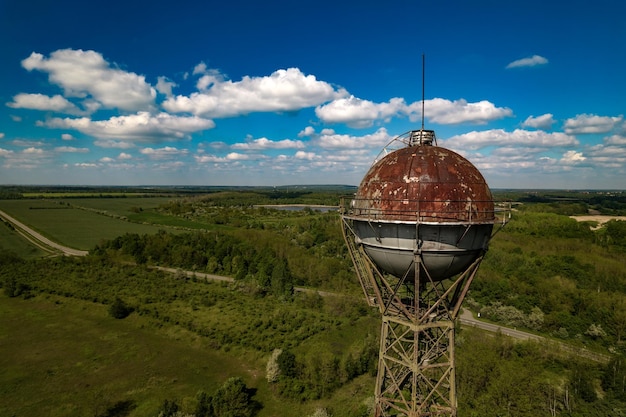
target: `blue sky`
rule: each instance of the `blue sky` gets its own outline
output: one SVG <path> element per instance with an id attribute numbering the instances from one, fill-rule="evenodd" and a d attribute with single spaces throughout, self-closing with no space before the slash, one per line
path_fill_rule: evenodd
<path id="1" fill-rule="evenodd" d="M 380 150 L 394 137 L 421 126 L 422 54 L 426 61 L 425 127 L 436 131 L 438 143 L 465 156 L 479 168 L 492 188 L 626 189 L 626 167 L 626 3 L 620 0 L 575 1 L 421 1 L 395 0 L 377 1 L 305 0 L 297 1 L 82 1 L 0 0 L 0 184 L 125 185 L 249 185 L 358 184 Z"/>

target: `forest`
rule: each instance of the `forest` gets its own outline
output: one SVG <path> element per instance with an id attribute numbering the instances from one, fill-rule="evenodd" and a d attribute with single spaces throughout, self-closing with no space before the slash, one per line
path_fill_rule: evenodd
<path id="1" fill-rule="evenodd" d="M 342 236 L 338 211 L 288 210 L 266 207 L 270 204 L 339 205 L 339 198 L 347 190 L 266 190 L 244 189 L 164 193 L 171 197 L 153 209 L 136 199 L 124 222 L 161 221 L 164 228 L 155 233 L 128 233 L 97 243 L 85 258 L 53 257 L 26 258 L 8 248 L 0 248 L 1 321 L 0 348 L 4 373 L 0 375 L 0 415 L 37 415 L 29 405 L 19 405 L 10 398 L 44 397 L 49 415 L 138 416 L 245 416 L 296 415 L 370 416 L 377 362 L 379 322 L 377 311 L 366 307 Z M 488 338 L 479 330 L 459 327 L 457 341 L 459 416 L 620 416 L 626 413 L 626 364 L 623 360 L 626 323 L 626 221 L 614 219 L 600 225 L 593 221 L 578 221 L 570 216 L 592 214 L 618 216 L 626 213 L 625 193 L 497 190 L 493 193 L 498 201 L 512 201 L 514 209 L 510 222 L 495 235 L 465 305 L 486 320 L 544 335 L 550 339 L 611 356 L 610 362 L 595 362 L 533 342 L 519 342 L 499 334 Z M 118 381 L 106 381 L 108 396 L 93 407 L 94 383 L 81 387 L 82 398 L 72 399 L 72 407 L 42 387 L 51 380 L 72 381 L 70 374 L 36 368 L 30 376 L 18 371 L 23 354 L 6 342 L 28 337 L 19 334 L 20 312 L 53 307 L 99 312 L 92 318 L 105 327 L 137 326 L 124 343 L 131 343 L 134 331 L 168 336 L 163 349 L 180 349 L 175 343 L 201 346 L 202 354 L 218 354 L 221 361 L 237 364 L 199 379 L 181 371 L 175 388 L 167 384 L 139 389 L 146 381 L 137 375 L 126 377 L 134 390 Z M 119 348 L 112 361 L 122 361 L 132 370 L 141 358 Z M 53 197 L 80 206 L 80 198 L 61 195 Z M 4 190 L 7 198 L 23 198 L 22 190 Z M 42 381 L 24 388 L 18 383 L 25 377 Z M 231 281 L 213 281 L 202 274 L 230 277 Z M 75 317 L 59 317 L 69 327 Z M 61 325 L 40 320 L 44 328 Z M 156 267 L 169 267 L 179 271 L 173 274 Z M 174 231 L 169 224 L 183 225 Z"/>

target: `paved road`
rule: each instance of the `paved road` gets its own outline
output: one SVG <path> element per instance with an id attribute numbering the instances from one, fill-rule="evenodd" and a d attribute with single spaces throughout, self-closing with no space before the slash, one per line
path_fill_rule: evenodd
<path id="1" fill-rule="evenodd" d="M 546 338 L 530 333 L 486 322 L 481 321 L 475 318 L 470 310 L 464 309 L 459 318 L 460 323 L 466 325 L 479 328 L 491 332 L 495 333 L 499 332 L 504 335 L 521 340 L 525 340 L 546 341 Z"/>
<path id="2" fill-rule="evenodd" d="M 202 278 L 210 280 L 226 282 L 233 282 L 236 280 L 234 278 L 199 272 L 193 271 L 189 271 L 183 270 L 179 268 L 174 268 L 158 266 L 149 266 L 153 269 L 156 269 L 174 274 L 181 274 L 188 277 L 193 277 Z M 337 296 L 345 296 L 342 294 L 334 293 L 330 292 L 312 289 L 301 287 L 294 287 L 294 291 L 297 292 L 316 293 L 322 297 Z"/>
<path id="3" fill-rule="evenodd" d="M 590 351 L 552 340 L 545 337 L 515 329 L 502 326 L 495 324 L 482 321 L 475 318 L 469 310 L 463 309 L 458 319 L 463 326 L 469 326 L 478 328 L 489 332 L 502 334 L 518 340 L 533 340 L 544 345 L 551 345 L 566 352 L 598 362 L 607 363 L 611 360 L 611 356 Z M 153 268 L 176 274 L 183 274 L 190 277 L 194 276 L 212 280 L 227 282 L 234 282 L 233 278 L 198 272 L 189 271 L 173 268 L 155 266 Z M 334 296 L 343 296 L 340 294 L 299 287 L 293 289 L 298 292 L 316 293 L 323 297 Z"/>
<path id="4" fill-rule="evenodd" d="M 520 340 L 533 340 L 545 345 L 550 345 L 563 351 L 601 363 L 607 363 L 613 358 L 609 355 L 590 351 L 586 349 L 577 347 L 549 339 L 545 337 L 511 328 L 506 327 L 478 320 L 473 315 L 470 310 L 464 309 L 458 319 L 462 325 L 474 327 L 494 333 L 499 333 Z"/>
<path id="5" fill-rule="evenodd" d="M 484 330 L 495 333 L 499 333 L 519 340 L 533 340 L 542 343 L 555 345 L 565 351 L 599 362 L 610 362 L 611 356 L 588 351 L 584 349 L 577 348 L 566 344 L 553 341 L 544 337 L 518 330 L 478 320 L 472 314 L 469 310 L 464 309 L 458 319 L 462 325 L 475 327 Z M 0 217 L 12 224 L 16 229 L 20 233 L 27 239 L 46 250 L 52 248 L 61 252 L 65 255 L 72 256 L 86 256 L 88 252 L 67 247 L 54 242 L 0 210 Z M 153 268 L 165 271 L 174 274 L 183 274 L 190 277 L 194 276 L 217 281 L 230 282 L 234 281 L 234 278 L 198 272 L 181 270 L 180 268 L 171 268 L 154 266 Z M 293 289 L 298 292 L 305 292 L 316 293 L 322 296 L 338 296 L 342 295 L 318 290 L 297 287 Z"/>
<path id="6" fill-rule="evenodd" d="M 57 250 L 68 256 L 84 256 L 88 254 L 88 251 L 85 251 L 67 247 L 52 241 L 14 218 L 6 213 L 0 210 L 0 217 L 14 226 L 17 231 L 30 241 L 44 250 L 50 251 L 50 248 Z"/>

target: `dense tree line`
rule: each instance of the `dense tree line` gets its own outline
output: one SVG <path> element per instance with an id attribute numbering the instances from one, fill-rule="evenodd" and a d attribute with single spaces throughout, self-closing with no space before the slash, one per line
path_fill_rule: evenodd
<path id="1" fill-rule="evenodd" d="M 158 264 L 215 274 L 219 274 L 256 282 L 261 292 L 271 292 L 282 291 L 286 296 L 295 285 L 357 291 L 350 269 L 351 265 L 338 226 L 339 219 L 336 213 L 305 215 L 296 221 L 281 221 L 265 226 L 261 229 L 247 228 L 218 231 L 208 231 L 179 234 L 174 234 L 163 232 L 153 235 L 126 234 L 108 242 L 104 242 L 93 250 L 94 254 L 115 253 L 129 257 L 139 264 Z"/>

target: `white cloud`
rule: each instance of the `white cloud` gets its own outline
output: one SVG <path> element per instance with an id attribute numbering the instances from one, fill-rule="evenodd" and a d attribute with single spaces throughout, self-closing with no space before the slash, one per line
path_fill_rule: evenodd
<path id="1" fill-rule="evenodd" d="M 52 161 L 53 153 L 45 149 L 38 146 L 31 146 L 18 152 L 12 150 L 0 148 L 0 157 L 3 157 L 3 162 L 2 167 L 6 169 L 18 169 L 29 170 L 41 168 Z"/>
<path id="2" fill-rule="evenodd" d="M 550 129 L 555 122 L 552 114 L 548 113 L 537 117 L 530 116 L 522 123 L 522 127 L 526 127 L 542 129 Z"/>
<path id="3" fill-rule="evenodd" d="M 45 151 L 44 150 L 40 148 L 31 147 L 29 148 L 25 149 L 21 152 L 24 154 L 35 155 L 44 155 L 45 153 Z"/>
<path id="4" fill-rule="evenodd" d="M 391 117 L 397 116 L 407 111 L 407 106 L 403 98 L 393 98 L 388 102 L 380 103 L 376 103 L 351 96 L 347 98 L 340 98 L 322 106 L 318 106 L 315 110 L 316 116 L 326 123 L 344 123 L 353 128 L 363 128 L 372 126 L 374 122 L 380 120 L 389 121 Z"/>
<path id="5" fill-rule="evenodd" d="M 61 139 L 64 141 L 71 141 L 76 139 L 70 134 L 65 133 L 61 135 Z"/>
<path id="6" fill-rule="evenodd" d="M 205 91 L 193 93 L 189 96 L 178 96 L 166 100 L 163 104 L 163 108 L 171 112 L 185 112 L 210 118 L 229 117 L 257 112 L 270 112 L 295 111 L 304 108 L 316 106 L 320 104 L 347 95 L 344 90 L 336 91 L 330 84 L 318 80 L 312 75 L 305 75 L 297 68 L 290 68 L 276 71 L 269 76 L 261 77 L 250 77 L 246 76 L 239 82 L 225 81 L 220 81 L 218 77 L 212 76 L 210 88 Z"/>
<path id="7" fill-rule="evenodd" d="M 563 164 L 567 165 L 571 165 L 579 163 L 585 161 L 587 158 L 583 156 L 582 152 L 578 152 L 571 150 L 564 153 L 560 161 Z"/>
<path id="8" fill-rule="evenodd" d="M 202 74 L 206 73 L 207 69 L 207 65 L 203 62 L 201 62 L 195 66 L 193 70 L 193 75 Z"/>
<path id="9" fill-rule="evenodd" d="M 246 154 L 242 154 L 234 152 L 233 153 L 229 153 L 226 157 L 227 160 L 235 161 L 236 160 L 238 161 L 251 159 L 251 157 L 250 156 Z"/>
<path id="10" fill-rule="evenodd" d="M 554 133 L 549 133 L 542 131 L 530 131 L 517 129 L 512 132 L 508 132 L 501 129 L 493 129 L 495 130 L 476 131 L 454 136 L 444 141 L 446 147 L 457 149 L 468 149 L 475 150 L 490 146 L 510 146 L 515 145 L 544 148 L 574 146 L 578 145 L 576 138 L 560 132 Z"/>
<path id="11" fill-rule="evenodd" d="M 20 93 L 13 97 L 13 102 L 7 103 L 7 106 L 14 108 L 19 108 L 46 111 L 52 111 L 62 113 L 75 114 L 79 114 L 82 112 L 75 105 L 65 98 L 60 95 L 56 95 L 51 97 L 41 94 L 34 94 Z"/>
<path id="12" fill-rule="evenodd" d="M 317 155 L 313 152 L 296 151 L 295 158 L 298 159 L 302 159 L 311 161 L 315 159 L 317 159 Z"/>
<path id="13" fill-rule="evenodd" d="M 211 163 L 209 162 L 218 163 L 222 163 L 227 162 L 227 159 L 223 157 L 219 157 L 214 155 L 195 155 L 194 157 L 197 162 L 200 163 Z"/>
<path id="14" fill-rule="evenodd" d="M 181 117 L 163 113 L 152 115 L 146 112 L 140 112 L 133 115 L 113 117 L 107 120 L 95 121 L 85 117 L 81 118 L 54 118 L 38 124 L 52 128 L 74 129 L 88 135 L 103 139 L 139 141 L 155 143 L 167 141 L 186 139 L 190 133 L 209 129 L 215 126 L 213 121 L 197 117 Z"/>
<path id="15" fill-rule="evenodd" d="M 623 146 L 626 145 L 626 136 L 620 135 L 612 135 L 612 136 L 605 138 L 604 142 L 608 145 L 619 145 Z"/>
<path id="16" fill-rule="evenodd" d="M 37 147 L 44 146 L 46 142 L 39 140 L 40 141 L 30 140 L 16 139 L 10 142 L 15 146 L 26 147 Z"/>
<path id="17" fill-rule="evenodd" d="M 379 148 L 390 142 L 392 138 L 385 128 L 381 128 L 372 134 L 361 136 L 356 136 L 341 134 L 337 134 L 333 131 L 327 131 L 318 137 L 317 141 L 322 148 L 329 149 L 339 149 L 346 148 L 350 149 L 367 148 Z"/>
<path id="18" fill-rule="evenodd" d="M 567 120 L 564 124 L 564 131 L 568 134 L 581 134 L 604 133 L 611 131 L 615 126 L 623 120 L 623 116 L 613 117 L 584 114 L 580 114 L 573 118 Z"/>
<path id="19" fill-rule="evenodd" d="M 245 143 L 236 143 L 231 146 L 232 149 L 241 150 L 252 150 L 275 149 L 299 149 L 304 148 L 305 144 L 301 141 L 296 141 L 287 139 L 279 141 L 273 141 L 263 137 L 264 138 L 255 139 Z"/>
<path id="20" fill-rule="evenodd" d="M 170 172 L 174 170 L 178 170 L 186 166 L 186 163 L 182 161 L 178 161 L 174 160 L 175 161 L 169 161 L 161 163 L 154 165 L 154 168 L 165 172 Z"/>
<path id="21" fill-rule="evenodd" d="M 163 94 L 168 97 L 169 97 L 173 96 L 172 89 L 178 85 L 175 82 L 171 81 L 166 77 L 162 76 L 158 76 L 157 81 L 156 88 L 159 93 Z"/>
<path id="22" fill-rule="evenodd" d="M 67 146 L 63 146 L 54 148 L 55 152 L 68 153 L 88 153 L 90 150 L 87 148 L 79 148 Z"/>
<path id="23" fill-rule="evenodd" d="M 107 139 L 102 140 L 102 139 L 98 140 L 94 141 L 94 145 L 95 145 L 102 148 L 109 148 L 128 149 L 136 147 L 134 146 L 136 145 L 131 142 L 125 141 L 119 141 Z"/>
<path id="24" fill-rule="evenodd" d="M 52 52 L 48 59 L 41 54 L 33 52 L 30 56 L 22 61 L 22 66 L 29 71 L 36 70 L 48 73 L 50 82 L 60 86 L 64 91 L 66 97 L 91 98 L 107 108 L 116 108 L 129 111 L 146 110 L 154 108 L 154 102 L 157 92 L 145 81 L 145 77 L 131 72 L 127 72 L 113 66 L 103 58 L 101 54 L 94 51 L 64 49 Z"/>
<path id="25" fill-rule="evenodd" d="M 547 59 L 541 56 L 537 55 L 533 55 L 533 56 L 517 60 L 510 63 L 505 67 L 508 69 L 512 68 L 525 67 L 531 67 L 539 65 L 543 65 L 548 63 Z"/>
<path id="26" fill-rule="evenodd" d="M 159 160 L 170 159 L 186 155 L 189 152 L 185 149 L 179 149 L 172 147 L 167 146 L 165 147 L 156 149 L 148 147 L 140 150 L 140 153 L 145 155 L 149 157 L 154 160 Z"/>
<path id="27" fill-rule="evenodd" d="M 392 98 L 389 102 L 377 103 L 352 97 L 338 99 L 324 105 L 317 107 L 315 111 L 318 118 L 326 123 L 346 123 L 349 127 L 358 128 L 369 127 L 378 121 L 388 122 L 392 117 L 407 117 L 414 122 L 421 119 L 422 107 L 421 101 L 407 105 L 403 98 Z M 424 102 L 426 116 L 430 122 L 446 125 L 465 123 L 484 124 L 490 121 L 513 115 L 509 108 L 498 108 L 494 104 L 484 100 L 476 103 L 469 103 L 463 99 L 452 101 L 446 99 L 436 98 Z"/>
<path id="28" fill-rule="evenodd" d="M 4 138 L 5 134 L 1 132 L 0 133 L 0 139 Z"/>
<path id="29" fill-rule="evenodd" d="M 127 153 L 122 152 L 118 155 L 117 159 L 122 160 L 127 160 L 132 159 L 132 157 L 131 155 Z"/>
<path id="30" fill-rule="evenodd" d="M 203 72 L 204 75 L 198 79 L 196 86 L 200 91 L 205 91 L 216 84 L 224 82 L 226 79 L 225 75 L 214 69 L 207 69 L 205 68 Z"/>
<path id="31" fill-rule="evenodd" d="M 99 161 L 103 163 L 111 163 L 116 161 L 112 158 L 108 157 L 104 157 L 99 160 Z"/>
<path id="32" fill-rule="evenodd" d="M 298 137 L 307 137 L 311 136 L 315 134 L 315 129 L 311 126 L 307 126 L 307 127 L 298 133 Z"/>
<path id="33" fill-rule="evenodd" d="M 591 156 L 595 157 L 604 156 L 611 157 L 613 156 L 626 157 L 626 147 L 621 146 L 612 144 L 600 144 L 590 147 L 586 152 Z"/>
<path id="34" fill-rule="evenodd" d="M 428 120 L 434 123 L 445 125 L 465 123 L 482 124 L 513 115 L 512 109 L 506 108 L 499 108 L 489 101 L 484 100 L 473 103 L 469 103 L 463 99 L 452 101 L 440 98 L 428 100 L 424 103 L 425 110 L 425 115 Z M 421 118 L 421 102 L 415 102 L 409 106 L 410 121 L 415 121 Z"/>

